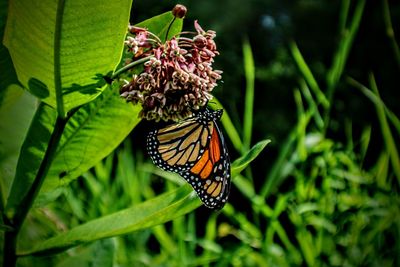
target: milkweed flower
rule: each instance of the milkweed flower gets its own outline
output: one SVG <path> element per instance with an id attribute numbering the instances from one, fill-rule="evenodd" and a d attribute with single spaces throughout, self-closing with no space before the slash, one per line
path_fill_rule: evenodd
<path id="1" fill-rule="evenodd" d="M 131 34 L 126 38 L 125 45 L 130 56 L 127 63 L 142 59 L 146 59 L 141 73 L 132 75 L 132 79 L 121 87 L 121 96 L 132 103 L 142 105 L 142 110 L 139 116 L 148 120 L 172 120 L 176 121 L 190 116 L 192 112 L 206 105 L 212 97 L 211 92 L 221 78 L 222 70 L 213 70 L 212 66 L 215 56 L 219 55 L 214 39 L 217 34 L 212 30 L 204 31 L 196 20 L 193 25 L 197 32 L 183 32 L 162 43 L 158 37 L 145 29 L 132 26 L 128 27 Z"/>

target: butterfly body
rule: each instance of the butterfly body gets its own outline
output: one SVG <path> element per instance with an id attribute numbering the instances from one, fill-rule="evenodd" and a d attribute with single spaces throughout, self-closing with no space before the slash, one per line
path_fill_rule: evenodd
<path id="1" fill-rule="evenodd" d="M 147 146 L 148 152 L 154 163 L 159 167 L 167 171 L 175 172 L 179 174 L 189 183 L 190 183 L 202 201 L 208 207 L 214 209 L 219 209 L 223 207 L 227 200 L 229 194 L 230 184 L 230 165 L 228 153 L 223 136 L 217 124 L 222 115 L 222 110 L 212 111 L 207 109 L 203 109 L 192 116 L 184 120 L 150 132 L 147 138 Z"/>

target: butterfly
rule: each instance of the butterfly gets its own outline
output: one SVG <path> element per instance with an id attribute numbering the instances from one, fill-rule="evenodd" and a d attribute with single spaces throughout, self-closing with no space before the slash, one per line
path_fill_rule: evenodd
<path id="1" fill-rule="evenodd" d="M 155 165 L 167 171 L 178 173 L 192 186 L 205 206 L 212 209 L 219 210 L 224 206 L 228 198 L 231 178 L 229 157 L 223 135 L 216 122 L 221 118 L 223 111 L 221 110 L 213 111 L 206 108 L 196 112 L 190 117 L 183 120 L 152 131 L 147 135 L 147 147 L 148 153 Z"/>

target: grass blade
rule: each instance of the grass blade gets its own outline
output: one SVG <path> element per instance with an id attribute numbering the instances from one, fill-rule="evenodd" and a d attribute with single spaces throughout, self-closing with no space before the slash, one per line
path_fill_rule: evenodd
<path id="1" fill-rule="evenodd" d="M 243 144 L 242 151 L 246 151 L 250 148 L 252 131 L 253 117 L 254 92 L 255 73 L 255 69 L 253 56 L 250 45 L 248 40 L 246 40 L 243 45 L 244 68 L 246 81 L 246 89 L 244 103 L 244 109 L 243 132 Z"/>
<path id="2" fill-rule="evenodd" d="M 348 14 L 351 2 L 350 0 L 342 0 L 340 15 L 339 20 L 339 28 L 340 32 L 344 34 L 344 33 L 346 29 L 346 24 L 348 16 Z"/>
<path id="3" fill-rule="evenodd" d="M 320 130 L 322 130 L 324 126 L 324 122 L 322 118 L 318 109 L 318 104 L 314 99 L 309 89 L 309 88 L 303 79 L 300 82 L 300 89 L 311 110 L 315 110 L 313 114 L 315 123 Z"/>
<path id="4" fill-rule="evenodd" d="M 322 103 L 323 107 L 328 108 L 329 106 L 329 102 L 319 86 L 310 69 L 304 59 L 300 51 L 295 42 L 291 42 L 289 45 L 290 50 L 295 61 L 299 69 L 302 73 L 304 78 L 312 91 L 316 96 L 318 103 Z"/>
<path id="5" fill-rule="evenodd" d="M 345 66 L 355 37 L 358 31 L 360 25 L 363 12 L 365 4 L 365 0 L 359 0 L 355 9 L 352 21 L 350 27 L 347 31 L 345 30 L 341 41 L 340 41 L 338 49 L 334 56 L 333 63 L 328 73 L 327 79 L 328 89 L 327 93 L 328 101 L 331 100 L 336 86 L 343 72 Z M 345 8 L 341 12 L 348 12 Z"/>
<path id="6" fill-rule="evenodd" d="M 220 102 L 215 98 L 213 98 L 212 102 L 216 104 L 216 108 L 219 109 L 223 109 L 224 113 L 221 119 L 221 122 L 228 136 L 234 147 L 238 152 L 242 152 L 243 144 L 243 143 L 238 132 L 232 122 L 228 114 Z"/>
<path id="7" fill-rule="evenodd" d="M 379 106 L 383 107 L 387 117 L 392 123 L 394 126 L 398 134 L 400 135 L 400 121 L 397 117 L 385 104 L 377 95 L 361 83 L 350 77 L 349 78 L 348 76 L 347 81 L 356 88 L 360 90 L 365 96 L 371 100 L 375 106 Z"/>
<path id="8" fill-rule="evenodd" d="M 381 105 L 375 105 L 378 117 L 381 127 L 381 129 L 384 141 L 385 142 L 387 151 L 388 151 L 395 175 L 397 178 L 399 185 L 400 183 L 400 159 L 398 151 L 396 146 L 396 142 L 395 142 L 385 114 L 385 108 Z M 378 88 L 373 74 L 370 74 L 369 77 L 370 85 L 376 96 L 380 99 Z"/>

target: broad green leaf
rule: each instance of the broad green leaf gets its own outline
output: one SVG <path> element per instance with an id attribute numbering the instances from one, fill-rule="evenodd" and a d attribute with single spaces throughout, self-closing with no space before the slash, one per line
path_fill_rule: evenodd
<path id="1" fill-rule="evenodd" d="M 36 202 L 42 204 L 53 199 L 60 193 L 60 188 L 76 178 L 114 150 L 130 132 L 139 121 L 138 116 L 138 107 L 127 103 L 119 97 L 116 87 L 113 91 L 109 87 L 97 99 L 83 106 L 71 117 L 66 126 L 54 159 Z M 27 192 L 35 177 L 39 166 L 43 158 L 54 124 L 56 116 L 55 110 L 42 103 L 36 114 L 24 143 L 18 163 L 16 175 L 7 204 L 8 212 L 13 212 Z"/>
<path id="2" fill-rule="evenodd" d="M 20 252 L 19 255 L 42 254 L 46 255 L 63 251 L 63 250 L 86 243 L 105 238 L 121 235 L 151 227 L 169 221 L 187 213 L 195 209 L 201 205 L 199 198 L 197 197 L 189 184 L 185 184 L 176 190 L 169 192 L 130 208 L 96 219 L 74 228 L 69 231 L 44 241 L 33 248 L 29 251 Z M 236 175 L 248 165 L 261 151 L 268 144 L 269 140 L 265 140 L 258 143 L 243 156 L 232 164 L 232 176 Z"/>
<path id="3" fill-rule="evenodd" d="M 173 20 L 174 18 L 171 11 L 170 11 L 159 15 L 146 20 L 135 25 L 135 26 L 140 27 L 146 28 L 147 29 L 151 32 L 155 34 L 163 41 L 167 40 L 165 39 L 169 25 Z M 183 19 L 180 19 L 176 18 L 169 30 L 167 39 L 169 39 L 175 35 L 179 34 L 182 30 L 183 23 Z"/>
<path id="4" fill-rule="evenodd" d="M 43 158 L 55 124 L 56 118 L 56 114 L 54 109 L 44 103 L 41 103 L 36 112 L 30 126 L 27 134 L 23 143 L 17 165 L 16 173 L 8 198 L 5 212 L 9 218 L 15 213 L 16 207 L 24 197 L 28 191 L 35 177 Z"/>
<path id="5" fill-rule="evenodd" d="M 1 189 L 2 203 L 5 203 L 5 199 L 8 195 L 11 183 L 15 175 L 16 167 L 21 147 L 36 109 L 36 99 L 17 85 L 11 85 L 4 92 L 3 99 L 0 108 L 0 187 Z"/>
<path id="6" fill-rule="evenodd" d="M 46 203 L 56 196 L 54 190 L 61 188 L 84 173 L 102 159 L 111 153 L 126 137 L 140 121 L 138 114 L 141 107 L 127 102 L 119 96 L 118 88 L 111 89 L 109 86 L 103 94 L 94 101 L 87 104 L 78 110 L 67 123 L 53 162 L 38 198 L 38 202 Z"/>
<path id="7" fill-rule="evenodd" d="M 22 85 L 27 88 L 44 102 L 57 109 L 62 117 L 71 109 L 86 103 L 98 96 L 104 88 L 105 83 L 102 76 L 112 72 L 120 60 L 123 48 L 123 42 L 129 18 L 131 0 L 124 0 L 108 1 L 104 0 L 94 1 L 86 0 L 56 1 L 46 0 L 42 1 L 16 0 L 10 2 L 4 41 L 5 45 L 8 49 L 15 67 L 18 78 Z"/>

